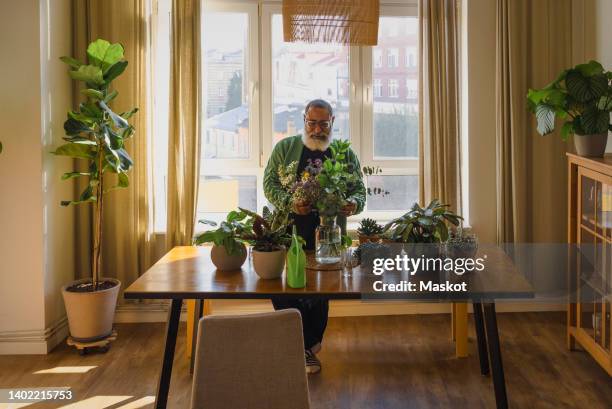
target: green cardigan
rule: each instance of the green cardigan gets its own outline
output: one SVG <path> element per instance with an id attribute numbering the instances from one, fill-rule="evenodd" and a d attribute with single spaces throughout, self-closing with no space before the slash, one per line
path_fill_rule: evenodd
<path id="1" fill-rule="evenodd" d="M 294 161 L 299 162 L 304 146 L 301 135 L 295 135 L 284 139 L 276 144 L 265 169 L 263 185 L 266 198 L 276 207 L 281 207 L 288 202 L 290 198 L 290 194 L 281 186 L 277 172 L 280 164 L 287 166 Z M 359 161 L 354 152 L 349 148 L 347 156 L 347 162 L 352 163 L 359 174 L 360 180 L 355 189 L 348 193 L 348 198 L 352 199 L 356 204 L 356 214 L 360 213 L 364 208 L 366 197 L 366 191 L 363 182 L 363 177 Z M 340 226 L 344 234 L 346 234 L 346 217 L 339 215 L 337 218 L 337 222 Z"/>

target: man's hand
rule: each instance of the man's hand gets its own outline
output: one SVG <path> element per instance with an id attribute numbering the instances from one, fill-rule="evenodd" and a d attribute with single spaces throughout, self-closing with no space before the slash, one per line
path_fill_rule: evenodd
<path id="1" fill-rule="evenodd" d="M 356 210 L 356 203 L 352 201 L 348 200 L 346 204 L 342 206 L 340 212 L 343 216 L 348 217 L 354 214 Z"/>
<path id="2" fill-rule="evenodd" d="M 298 215 L 307 215 L 311 213 L 312 209 L 312 207 L 310 203 L 306 202 L 302 202 L 300 203 L 294 203 L 293 206 L 293 212 Z"/>

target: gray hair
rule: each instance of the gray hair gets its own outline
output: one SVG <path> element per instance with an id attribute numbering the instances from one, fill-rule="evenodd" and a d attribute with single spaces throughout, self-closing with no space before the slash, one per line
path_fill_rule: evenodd
<path id="1" fill-rule="evenodd" d="M 322 99 L 317 99 L 310 101 L 306 106 L 304 112 L 305 116 L 308 112 L 310 108 L 323 108 L 327 110 L 329 112 L 330 116 L 333 116 L 333 109 L 331 105 L 326 101 Z"/>

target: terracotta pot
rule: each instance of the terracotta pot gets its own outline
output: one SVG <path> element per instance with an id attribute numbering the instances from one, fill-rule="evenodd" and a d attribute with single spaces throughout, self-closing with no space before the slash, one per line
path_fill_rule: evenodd
<path id="1" fill-rule="evenodd" d="M 114 320 L 117 299 L 121 284 L 121 281 L 111 278 L 101 278 L 99 282 L 110 281 L 116 284 L 114 287 L 94 292 L 79 292 L 67 291 L 67 289 L 76 284 L 91 282 L 91 279 L 84 279 L 75 281 L 63 287 L 62 292 L 63 297 L 68 319 L 70 334 L 75 340 L 83 342 L 89 342 L 105 338 L 111 334 Z"/>
<path id="2" fill-rule="evenodd" d="M 359 235 L 359 244 L 363 244 L 368 242 L 372 242 L 376 243 L 380 242 L 380 236 L 378 235 Z"/>
<path id="3" fill-rule="evenodd" d="M 211 260 L 218 270 L 223 271 L 230 271 L 239 270 L 246 260 L 247 254 L 246 248 L 244 244 L 240 243 L 238 248 L 233 255 L 229 255 L 224 246 L 213 245 L 211 252 Z"/>
<path id="4" fill-rule="evenodd" d="M 603 157 L 606 148 L 608 136 L 608 132 L 592 135 L 582 135 L 574 134 L 574 142 L 576 150 L 578 155 L 588 157 Z"/>
<path id="5" fill-rule="evenodd" d="M 256 273 L 263 279 L 273 279 L 281 277 L 285 266 L 286 249 L 269 252 L 265 252 L 253 250 L 253 265 Z"/>

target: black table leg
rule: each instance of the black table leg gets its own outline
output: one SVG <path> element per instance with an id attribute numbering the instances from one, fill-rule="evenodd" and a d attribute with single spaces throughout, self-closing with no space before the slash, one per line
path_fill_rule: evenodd
<path id="1" fill-rule="evenodd" d="M 489 368 L 488 351 L 483 316 L 483 308 L 481 302 L 473 302 L 474 318 L 475 327 L 477 339 L 477 343 L 480 365 L 482 375 L 489 375 Z"/>
<path id="2" fill-rule="evenodd" d="M 162 370 L 160 376 L 158 385 L 155 405 L 156 409 L 166 409 L 171 376 L 176 342 L 182 303 L 182 299 L 172 299 L 171 305 L 168 314 L 166 337 L 164 353 L 162 364 Z"/>
<path id="3" fill-rule="evenodd" d="M 495 308 L 494 302 L 484 302 L 484 317 L 488 348 L 494 387 L 496 402 L 496 407 L 499 409 L 507 409 L 508 406 L 503 367 L 499 339 Z"/>
<path id="4" fill-rule="evenodd" d="M 193 374 L 195 362 L 195 356 L 197 340 L 198 332 L 199 322 L 203 315 L 203 300 L 197 299 L 195 303 L 193 322 L 192 341 L 191 349 L 190 370 L 190 374 Z"/>

